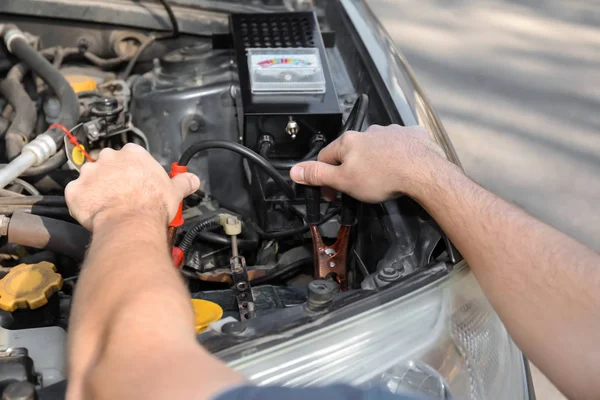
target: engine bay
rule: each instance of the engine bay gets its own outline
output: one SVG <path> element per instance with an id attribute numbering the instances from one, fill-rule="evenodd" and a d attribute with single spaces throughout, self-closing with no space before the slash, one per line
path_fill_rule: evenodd
<path id="1" fill-rule="evenodd" d="M 199 340 L 207 336 L 213 343 L 228 334 L 243 339 L 244 320 L 277 318 L 278 312 L 293 308 L 303 315 L 322 316 L 337 299 L 359 297 L 399 283 L 416 272 L 436 262 L 455 257 L 452 247 L 426 211 L 408 197 L 377 205 L 362 204 L 342 194 L 332 203 L 323 200 L 318 189 L 294 184 L 289 178 L 289 169 L 298 161 L 315 159 L 320 150 L 347 130 L 362 130 L 371 124 L 401 123 L 387 112 L 386 97 L 361 55 L 360 48 L 333 12 L 303 12 L 246 13 L 220 13 L 215 21 L 205 17 L 202 33 L 179 32 L 176 20 L 171 19 L 172 30 L 158 32 L 113 24 L 58 20 L 0 14 L 4 43 L 0 47 L 0 156 L 6 183 L 0 191 L 0 233 L 1 237 L 0 326 L 7 334 L 3 344 L 7 359 L 22 366 L 20 377 L 0 377 L 0 387 L 13 380 L 26 380 L 40 387 L 64 380 L 62 352 L 72 298 L 90 234 L 70 217 L 64 198 L 64 187 L 78 176 L 81 166 L 95 159 L 103 148 L 119 149 L 129 142 L 142 146 L 172 175 L 186 170 L 199 176 L 202 188 L 184 200 L 179 217 L 168 228 L 173 261 L 185 280 L 196 312 Z M 11 166 L 31 152 L 46 158 L 38 164 L 32 163 L 10 175 Z M 36 281 L 34 299 L 14 289 L 14 281 Z M 28 46 L 38 57 L 20 57 L 20 46 Z M 55 138 L 55 152 L 40 145 L 48 137 Z M 40 346 L 59 350 L 40 355 Z M 77 101 L 69 110 L 68 95 Z M 213 345 L 215 351 L 229 344 Z"/>

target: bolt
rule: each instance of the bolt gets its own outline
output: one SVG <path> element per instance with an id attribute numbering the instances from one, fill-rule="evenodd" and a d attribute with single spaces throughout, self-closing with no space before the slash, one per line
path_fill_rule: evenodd
<path id="1" fill-rule="evenodd" d="M 189 131 L 193 132 L 197 132 L 199 128 L 199 124 L 198 121 L 194 120 L 192 120 L 189 125 L 188 127 Z"/>
<path id="2" fill-rule="evenodd" d="M 82 51 L 87 51 L 89 48 L 89 41 L 84 37 L 83 37 L 79 39 L 77 44 L 79 49 Z"/>
<path id="3" fill-rule="evenodd" d="M 336 266 L 335 262 L 331 261 L 330 263 L 329 261 L 329 266 L 330 268 L 334 268 Z"/>
<path id="4" fill-rule="evenodd" d="M 246 283 L 247 282 L 238 282 L 236 286 L 237 290 L 244 292 L 248 287 Z"/>
<path id="5" fill-rule="evenodd" d="M 396 270 L 394 268 L 390 267 L 386 267 L 381 271 L 382 273 L 382 275 L 391 276 L 395 275 L 396 274 Z"/>
<path id="6" fill-rule="evenodd" d="M 335 283 L 330 281 L 322 280 L 316 280 L 309 283 L 308 288 L 308 299 L 306 305 L 309 310 L 314 311 L 318 311 L 323 309 L 327 307 L 332 302 L 334 293 L 338 290 L 338 285 Z"/>

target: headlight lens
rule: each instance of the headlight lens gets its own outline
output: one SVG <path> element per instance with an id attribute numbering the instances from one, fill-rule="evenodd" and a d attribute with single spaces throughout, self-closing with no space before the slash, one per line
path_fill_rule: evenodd
<path id="1" fill-rule="evenodd" d="M 395 393 L 421 393 L 435 398 L 484 399 L 528 399 L 522 355 L 507 333 L 503 325 L 484 296 L 470 271 L 466 268 L 406 296 L 340 322 L 232 362 L 231 366 L 259 385 L 305 386 L 338 383 L 366 386 L 381 386 Z"/>

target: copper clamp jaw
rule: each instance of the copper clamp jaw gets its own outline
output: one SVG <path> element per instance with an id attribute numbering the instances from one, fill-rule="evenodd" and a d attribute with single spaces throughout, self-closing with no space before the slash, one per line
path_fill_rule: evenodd
<path id="1" fill-rule="evenodd" d="M 315 279 L 332 279 L 338 282 L 340 286 L 340 291 L 344 291 L 348 289 L 347 274 L 347 258 L 349 242 L 350 226 L 342 226 L 338 232 L 337 239 L 333 245 L 329 246 L 325 245 L 317 225 L 310 225 L 310 231 L 312 236 L 314 257 Z"/>
<path id="2" fill-rule="evenodd" d="M 346 195 L 342 195 L 342 207 L 340 220 L 341 224 L 341 228 L 338 232 L 336 242 L 329 246 L 324 243 L 318 225 L 321 219 L 320 210 L 320 192 L 319 188 L 313 187 L 306 187 L 305 193 L 306 207 L 307 208 L 306 217 L 307 221 L 310 225 L 310 230 L 313 242 L 314 264 L 315 269 L 314 274 L 315 279 L 332 279 L 338 282 L 340 286 L 340 291 L 344 291 L 348 289 L 348 282 L 347 277 L 348 273 L 347 266 L 348 251 L 351 227 L 354 223 L 355 219 L 355 201 Z"/>

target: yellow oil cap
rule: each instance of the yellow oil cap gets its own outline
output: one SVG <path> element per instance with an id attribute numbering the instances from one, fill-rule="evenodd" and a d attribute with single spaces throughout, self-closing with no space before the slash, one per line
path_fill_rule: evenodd
<path id="1" fill-rule="evenodd" d="M 97 90 L 97 85 L 96 80 L 89 76 L 83 75 L 66 75 L 65 78 L 69 83 L 75 93 L 79 93 L 93 91 Z"/>
<path id="2" fill-rule="evenodd" d="M 222 318 L 223 312 L 221 307 L 217 304 L 206 300 L 198 299 L 192 299 L 191 301 L 195 316 L 195 323 L 196 333 L 199 333 L 203 331 L 207 328 L 209 324 L 217 321 Z"/>
<path id="3" fill-rule="evenodd" d="M 0 309 L 11 312 L 17 309 L 24 309 L 26 308 L 35 309 L 47 304 L 49 296 L 61 289 L 63 281 L 61 275 L 55 272 L 55 265 L 48 262 L 41 262 L 37 264 L 21 264 L 12 268 L 8 274 L 0 280 Z"/>

